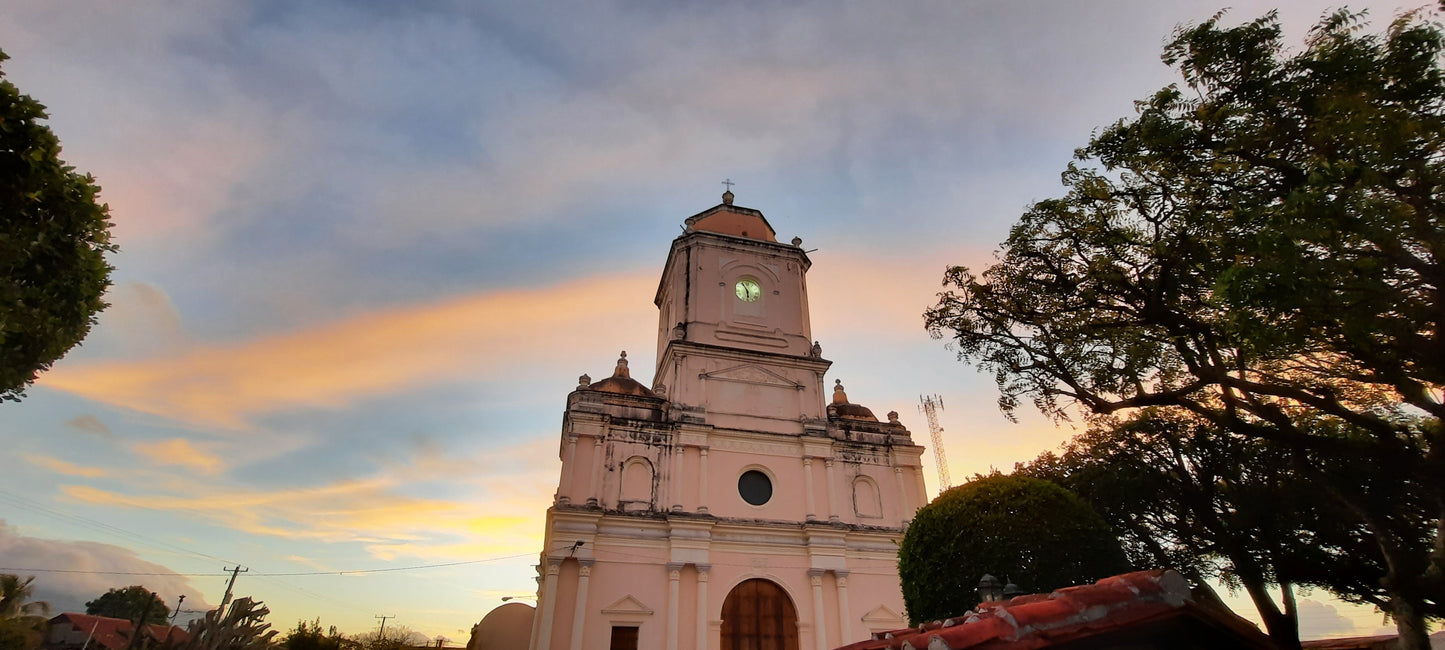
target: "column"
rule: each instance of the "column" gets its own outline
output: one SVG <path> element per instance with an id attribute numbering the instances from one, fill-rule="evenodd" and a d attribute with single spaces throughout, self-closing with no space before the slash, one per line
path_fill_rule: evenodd
<path id="1" fill-rule="evenodd" d="M 590 486 L 586 506 L 595 507 L 599 505 L 600 488 L 599 484 L 602 473 L 599 469 L 602 459 L 603 436 L 595 436 L 593 444 L 593 452 L 589 464 Z"/>
<path id="2" fill-rule="evenodd" d="M 539 635 L 536 646 L 536 650 L 550 650 L 551 637 L 560 567 L 563 559 L 557 558 L 547 558 L 547 571 L 543 589 L 544 590 Z"/>
<path id="3" fill-rule="evenodd" d="M 843 570 L 835 570 L 837 596 L 840 622 L 841 644 L 853 643 L 853 636 L 851 628 L 851 616 L 847 588 L 849 571 Z"/>
<path id="4" fill-rule="evenodd" d="M 829 650 L 826 641 L 826 626 L 822 587 L 822 575 L 826 572 L 822 569 L 809 569 L 807 573 L 812 588 L 815 639 L 815 650 Z"/>
<path id="5" fill-rule="evenodd" d="M 700 456 L 698 503 L 697 512 L 701 514 L 708 514 L 708 509 L 707 505 L 708 495 L 708 463 L 709 447 L 699 447 Z"/>
<path id="6" fill-rule="evenodd" d="M 829 458 L 825 460 L 826 469 L 827 495 L 829 511 L 829 522 L 839 522 L 839 517 L 835 498 L 836 486 L 835 459 Z"/>
<path id="7" fill-rule="evenodd" d="M 666 624 L 666 650 L 678 650 L 679 633 L 678 628 L 679 621 L 680 581 L 680 571 L 684 565 L 680 563 L 668 563 L 666 567 L 668 572 L 669 588 L 668 595 L 668 618 Z"/>
<path id="8" fill-rule="evenodd" d="M 588 590 L 591 569 L 595 562 L 595 559 L 579 559 L 579 577 L 577 587 L 577 594 L 571 630 L 570 650 L 581 650 L 585 635 L 584 630 L 585 615 L 587 610 Z"/>
<path id="9" fill-rule="evenodd" d="M 813 474 L 813 458 L 805 455 L 802 459 L 805 484 L 806 512 L 806 520 L 811 521 L 816 520 L 816 516 Z"/>
<path id="10" fill-rule="evenodd" d="M 708 611 L 707 600 L 710 565 L 700 564 L 694 566 L 697 570 L 697 605 L 696 628 L 696 650 L 708 650 Z"/>
<path id="11" fill-rule="evenodd" d="M 683 508 L 682 504 L 683 500 L 683 462 L 685 450 L 683 446 L 679 445 L 673 448 L 673 471 L 670 480 L 672 487 L 672 498 L 671 511 L 676 512 L 682 512 Z"/>
<path id="12" fill-rule="evenodd" d="M 902 467 L 894 466 L 893 471 L 895 476 L 898 496 L 898 505 L 900 512 L 900 516 L 903 521 L 911 520 L 914 511 L 908 506 L 912 500 L 907 493 L 903 475 L 903 471 Z"/>
<path id="13" fill-rule="evenodd" d="M 538 603 L 538 608 L 541 605 L 542 599 L 545 595 L 544 590 L 543 565 L 540 564 L 535 566 L 536 573 L 538 574 L 534 579 L 537 585 Z M 531 635 L 529 643 L 529 650 L 537 650 L 537 642 L 540 636 L 539 632 L 541 620 L 541 616 L 534 616 L 531 631 Z"/>
<path id="14" fill-rule="evenodd" d="M 577 435 L 568 435 L 568 445 L 557 495 L 556 503 L 560 505 L 566 505 L 570 503 L 570 497 L 572 482 L 572 477 L 575 471 L 575 464 Z"/>

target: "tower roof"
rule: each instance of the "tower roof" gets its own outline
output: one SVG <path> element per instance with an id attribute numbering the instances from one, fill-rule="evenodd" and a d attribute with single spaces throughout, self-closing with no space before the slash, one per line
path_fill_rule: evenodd
<path id="1" fill-rule="evenodd" d="M 761 212 L 755 209 L 737 206 L 732 204 L 732 192 L 724 193 L 722 203 L 687 218 L 685 222 L 688 230 L 704 231 L 743 237 L 770 242 L 776 242 L 776 233 Z"/>

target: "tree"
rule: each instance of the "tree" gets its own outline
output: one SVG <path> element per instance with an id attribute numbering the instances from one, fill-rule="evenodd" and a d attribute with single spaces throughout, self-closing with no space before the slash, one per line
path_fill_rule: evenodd
<path id="1" fill-rule="evenodd" d="M 49 613 L 50 605 L 43 601 L 29 601 L 34 593 L 34 577 L 30 576 L 23 580 L 12 574 L 0 574 L 0 619 L 5 619 L 29 616 L 43 616 Z"/>
<path id="2" fill-rule="evenodd" d="M 305 621 L 298 621 L 296 628 L 288 632 L 278 645 L 286 650 L 353 650 L 359 647 L 358 643 L 341 635 L 335 626 L 331 626 L 328 632 L 323 632 L 318 618 L 309 623 Z"/>
<path id="3" fill-rule="evenodd" d="M 269 650 L 272 640 L 277 634 L 264 619 L 270 612 L 262 602 L 243 597 L 232 602 L 227 611 L 223 612 L 219 609 L 211 610 L 201 619 L 193 621 L 188 628 L 189 639 L 174 650 Z"/>
<path id="4" fill-rule="evenodd" d="M 144 624 L 165 624 L 169 615 L 169 609 L 165 602 L 156 594 L 140 585 L 134 585 L 121 589 L 110 589 L 96 599 L 86 603 L 86 614 L 104 616 L 140 622 Z"/>
<path id="5" fill-rule="evenodd" d="M 1067 444 L 1063 455 L 1045 453 L 1029 464 L 1017 464 L 1015 474 L 1051 480 L 1077 493 L 1122 534 L 1126 552 L 1136 566 L 1172 567 L 1198 584 L 1211 577 L 1247 591 L 1273 639 L 1282 647 L 1300 647 L 1294 585 L 1322 586 L 1353 602 L 1386 603 L 1374 579 L 1383 569 L 1378 553 L 1363 525 L 1344 525 L 1350 518 L 1336 501 L 1320 493 L 1315 484 L 1291 468 L 1289 452 L 1265 440 L 1229 434 L 1181 411 L 1155 408 L 1143 411 L 1126 420 L 1102 420 Z M 1271 584 L 1281 589 L 1283 609 L 1266 590 Z M 1332 462 L 1314 456 L 1314 463 Z M 1409 493 L 1392 486 L 1391 493 Z"/>
<path id="6" fill-rule="evenodd" d="M 945 492 L 917 512 L 900 546 L 898 568 L 907 612 L 914 623 L 937 620 L 969 611 L 979 602 L 975 592 L 984 573 L 1008 579 L 1027 592 L 1045 592 L 1062 587 L 1089 583 L 1130 569 L 1118 540 L 1105 521 L 1076 496 L 1056 484 L 1038 479 L 997 474 L 975 479 Z"/>
<path id="7" fill-rule="evenodd" d="M 30 650 L 39 646 L 43 640 L 47 616 L 49 612 L 49 604 L 42 601 L 30 601 L 34 591 L 33 576 L 21 580 L 18 576 L 10 574 L 0 574 L 0 650 Z"/>
<path id="8" fill-rule="evenodd" d="M 357 643 L 364 650 L 402 650 L 406 648 L 428 645 L 428 640 L 426 636 L 406 626 L 393 624 L 389 629 L 378 629 L 378 631 L 359 634 L 353 637 L 353 642 Z"/>
<path id="9" fill-rule="evenodd" d="M 118 249 L 110 241 L 108 207 L 97 202 L 98 187 L 91 176 L 78 173 L 59 158 L 60 142 L 43 122 L 46 118 L 45 107 L 20 91 L 0 74 L 0 401 L 20 399 L 26 386 L 84 338 L 95 321 L 95 315 L 107 306 L 102 298 L 112 269 L 104 255 Z M 9 57 L 0 51 L 0 63 Z"/>
<path id="10" fill-rule="evenodd" d="M 1441 71 L 1442 27 L 1412 13 L 1397 18 L 1383 34 L 1366 33 L 1361 14 L 1331 13 L 1312 30 L 1303 51 L 1286 54 L 1274 13 L 1239 27 L 1221 27 L 1221 16 L 1178 31 L 1162 57 L 1184 75 L 1184 88 L 1170 86 L 1138 104 L 1140 114 L 1097 133 L 1063 174 L 1067 196 L 1036 203 L 1013 228 L 998 261 L 977 276 L 961 266 L 948 270 L 939 303 L 924 315 L 931 333 L 951 339 L 960 357 L 995 375 L 1006 414 L 1026 399 L 1054 417 L 1067 417 L 1072 408 L 1105 415 L 1151 406 L 1175 406 L 1233 434 L 1274 441 L 1298 457 L 1291 464 L 1341 505 L 1353 525 L 1367 529 L 1385 567 L 1377 578 L 1406 649 L 1427 648 L 1425 620 L 1445 615 L 1445 341 L 1442 337 L 1445 231 L 1440 216 L 1445 205 L 1445 74 Z M 1418 488 L 1432 535 L 1421 543 L 1419 502 L 1391 502 L 1373 495 L 1386 476 Z M 1310 454 L 1352 459 L 1365 473 L 1313 467 L 1301 458 Z"/>

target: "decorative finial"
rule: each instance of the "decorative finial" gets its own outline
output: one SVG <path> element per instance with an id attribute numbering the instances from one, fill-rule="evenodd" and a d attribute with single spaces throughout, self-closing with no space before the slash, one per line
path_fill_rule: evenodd
<path id="1" fill-rule="evenodd" d="M 796 236 L 791 240 L 791 244 L 796 247 L 800 247 L 803 241 L 801 237 Z"/>
<path id="2" fill-rule="evenodd" d="M 887 415 L 888 420 L 890 424 L 900 424 L 899 415 L 896 411 L 890 411 Z"/>
<path id="3" fill-rule="evenodd" d="M 833 393 L 833 404 L 844 404 L 848 403 L 848 399 L 840 379 L 835 381 L 835 385 Z"/>
<path id="4" fill-rule="evenodd" d="M 578 388 L 580 389 L 589 388 L 591 381 L 590 375 L 584 374 L 579 377 L 578 382 Z"/>
<path id="5" fill-rule="evenodd" d="M 628 362 L 626 358 L 626 351 L 621 351 L 613 376 L 618 377 L 630 378 L 630 372 L 628 366 Z"/>
<path id="6" fill-rule="evenodd" d="M 734 195 L 730 189 L 735 183 L 729 179 L 725 179 L 723 183 L 726 187 L 725 191 L 722 196 L 723 202 L 726 205 L 733 205 Z"/>
<path id="7" fill-rule="evenodd" d="M 810 356 L 814 358 L 821 358 L 822 354 L 822 348 L 819 342 L 815 341 L 812 345 L 810 351 Z"/>

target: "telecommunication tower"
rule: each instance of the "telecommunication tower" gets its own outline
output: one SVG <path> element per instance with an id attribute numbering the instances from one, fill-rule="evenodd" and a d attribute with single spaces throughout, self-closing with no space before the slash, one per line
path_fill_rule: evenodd
<path id="1" fill-rule="evenodd" d="M 933 396 L 920 396 L 920 411 L 925 414 L 928 422 L 933 450 L 940 483 L 939 491 L 941 492 L 952 487 L 941 435 L 943 429 L 939 424 L 937 412 L 944 409 L 941 396 L 935 395 Z"/>

